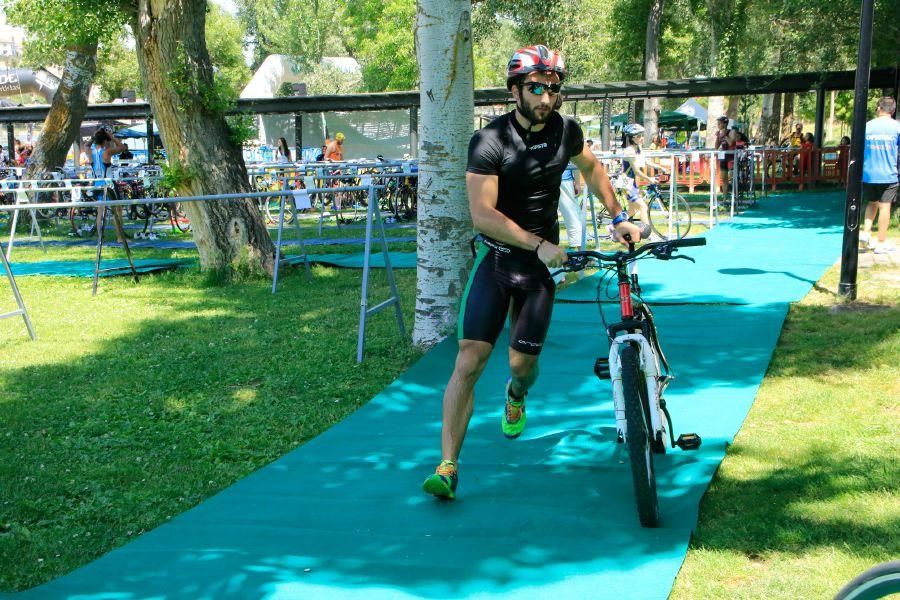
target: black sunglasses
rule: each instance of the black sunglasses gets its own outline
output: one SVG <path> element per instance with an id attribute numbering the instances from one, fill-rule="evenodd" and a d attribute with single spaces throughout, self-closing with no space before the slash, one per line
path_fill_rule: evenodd
<path id="1" fill-rule="evenodd" d="M 547 92 L 552 96 L 556 96 L 560 93 L 562 88 L 561 84 L 556 83 L 552 84 L 546 84 L 538 82 L 528 82 L 523 85 L 533 94 L 539 96 L 540 96 Z"/>

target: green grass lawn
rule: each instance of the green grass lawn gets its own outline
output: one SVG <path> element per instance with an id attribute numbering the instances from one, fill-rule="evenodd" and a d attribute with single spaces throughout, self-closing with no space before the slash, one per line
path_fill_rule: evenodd
<path id="1" fill-rule="evenodd" d="M 282 279 L 279 294 L 271 295 L 269 280 L 252 281 L 208 288 L 198 271 L 188 270 L 145 276 L 138 286 L 123 277 L 104 279 L 99 296 L 91 298 L 89 278 L 20 277 L 18 281 L 38 333 L 38 342 L 30 342 L 21 319 L 4 320 L 0 336 L 0 409 L 3 415 L 0 431 L 0 590 L 23 589 L 54 578 L 92 560 L 191 507 L 321 432 L 366 402 L 409 366 L 418 354 L 399 338 L 392 310 L 372 317 L 364 364 L 355 364 L 361 271 L 315 266 L 313 282 L 307 282 L 299 269 Z M 412 323 L 415 271 L 397 270 L 397 278 L 408 328 Z M 384 271 L 374 271 L 371 299 L 378 302 L 389 295 Z M 15 307 L 7 286 L 1 285 L 0 312 Z M 21 248 L 19 258 L 46 260 L 39 248 Z"/>
<path id="2" fill-rule="evenodd" d="M 801 599 L 831 598 L 848 581 L 874 564 L 900 557 L 900 443 L 897 432 L 900 419 L 900 269 L 892 265 L 881 265 L 859 270 L 859 302 L 847 304 L 835 297 L 840 271 L 834 266 L 803 301 L 792 306 L 768 372 L 753 406 L 701 504 L 699 525 L 673 591 L 672 599 L 718 598 Z"/>
<path id="3" fill-rule="evenodd" d="M 390 310 L 373 317 L 364 364 L 354 363 L 361 272 L 316 266 L 312 283 L 297 269 L 289 270 L 274 297 L 265 279 L 209 287 L 200 273 L 190 269 L 144 276 L 139 286 L 122 277 L 103 280 L 99 296 L 91 298 L 89 279 L 23 277 L 18 280 L 38 331 L 38 342 L 30 342 L 20 319 L 2 321 L 0 367 L 0 590 L 24 589 L 66 573 L 166 521 L 311 438 L 357 409 L 411 364 L 418 354 L 400 340 Z M 845 305 L 827 291 L 837 288 L 837 268 L 826 273 L 817 290 L 792 308 L 759 396 L 702 503 L 700 523 L 672 598 L 826 598 L 867 566 L 900 555 L 900 506 L 897 425 L 900 420 L 900 278 L 896 267 L 878 266 L 860 271 L 860 303 Z M 16 260 L 91 259 L 93 248 L 52 248 L 48 254 L 25 246 L 14 251 Z M 396 274 L 408 328 L 412 323 L 415 272 L 399 269 Z M 194 250 L 139 250 L 136 258 L 196 256 Z M 373 272 L 373 301 L 388 296 L 384 272 Z M 0 284 L 0 312 L 14 308 L 9 288 Z M 310 252 L 336 251 L 336 247 L 315 246 Z M 122 250 L 110 250 L 109 257 L 122 257 Z"/>

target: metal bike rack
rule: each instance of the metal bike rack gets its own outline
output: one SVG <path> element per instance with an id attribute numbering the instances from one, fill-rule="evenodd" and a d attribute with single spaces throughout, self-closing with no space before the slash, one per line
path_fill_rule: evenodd
<path id="1" fill-rule="evenodd" d="M 14 317 L 20 315 L 22 316 L 29 334 L 32 340 L 36 340 L 36 336 L 27 310 L 16 282 L 9 263 L 4 253 L 0 252 L 0 258 L 2 258 L 3 266 L 18 306 L 18 309 L 4 314 L 0 314 L 0 319 Z"/>

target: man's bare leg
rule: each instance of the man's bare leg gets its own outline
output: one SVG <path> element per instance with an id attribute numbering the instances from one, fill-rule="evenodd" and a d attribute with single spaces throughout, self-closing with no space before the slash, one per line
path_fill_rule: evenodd
<path id="1" fill-rule="evenodd" d="M 486 342 L 462 339 L 459 343 L 459 349 L 453 373 L 445 390 L 443 401 L 442 440 L 442 460 L 456 463 L 461 449 L 474 406 L 474 386 L 482 373 L 494 346 Z"/>
<path id="2" fill-rule="evenodd" d="M 878 202 L 870 202 L 867 203 L 865 211 L 863 233 L 863 241 L 867 241 L 870 237 L 877 210 L 878 210 Z"/>
<path id="3" fill-rule="evenodd" d="M 509 358 L 511 378 L 510 390 L 514 396 L 522 398 L 536 381 L 539 371 L 537 360 L 538 356 L 523 353 L 509 347 Z"/>
<path id="4" fill-rule="evenodd" d="M 892 203 L 888 202 L 878 202 L 878 240 L 879 244 L 885 244 L 887 237 L 887 233 L 891 218 L 891 213 Z"/>

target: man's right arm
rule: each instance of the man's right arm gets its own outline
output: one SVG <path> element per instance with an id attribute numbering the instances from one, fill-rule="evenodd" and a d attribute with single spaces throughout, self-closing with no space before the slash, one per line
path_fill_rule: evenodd
<path id="1" fill-rule="evenodd" d="M 537 251 L 538 258 L 550 267 L 558 267 L 567 257 L 562 249 L 538 236 L 523 229 L 496 208 L 499 188 L 497 175 L 486 175 L 466 172 L 466 180 L 470 210 L 474 227 L 478 231 L 500 242 L 526 250 Z"/>

